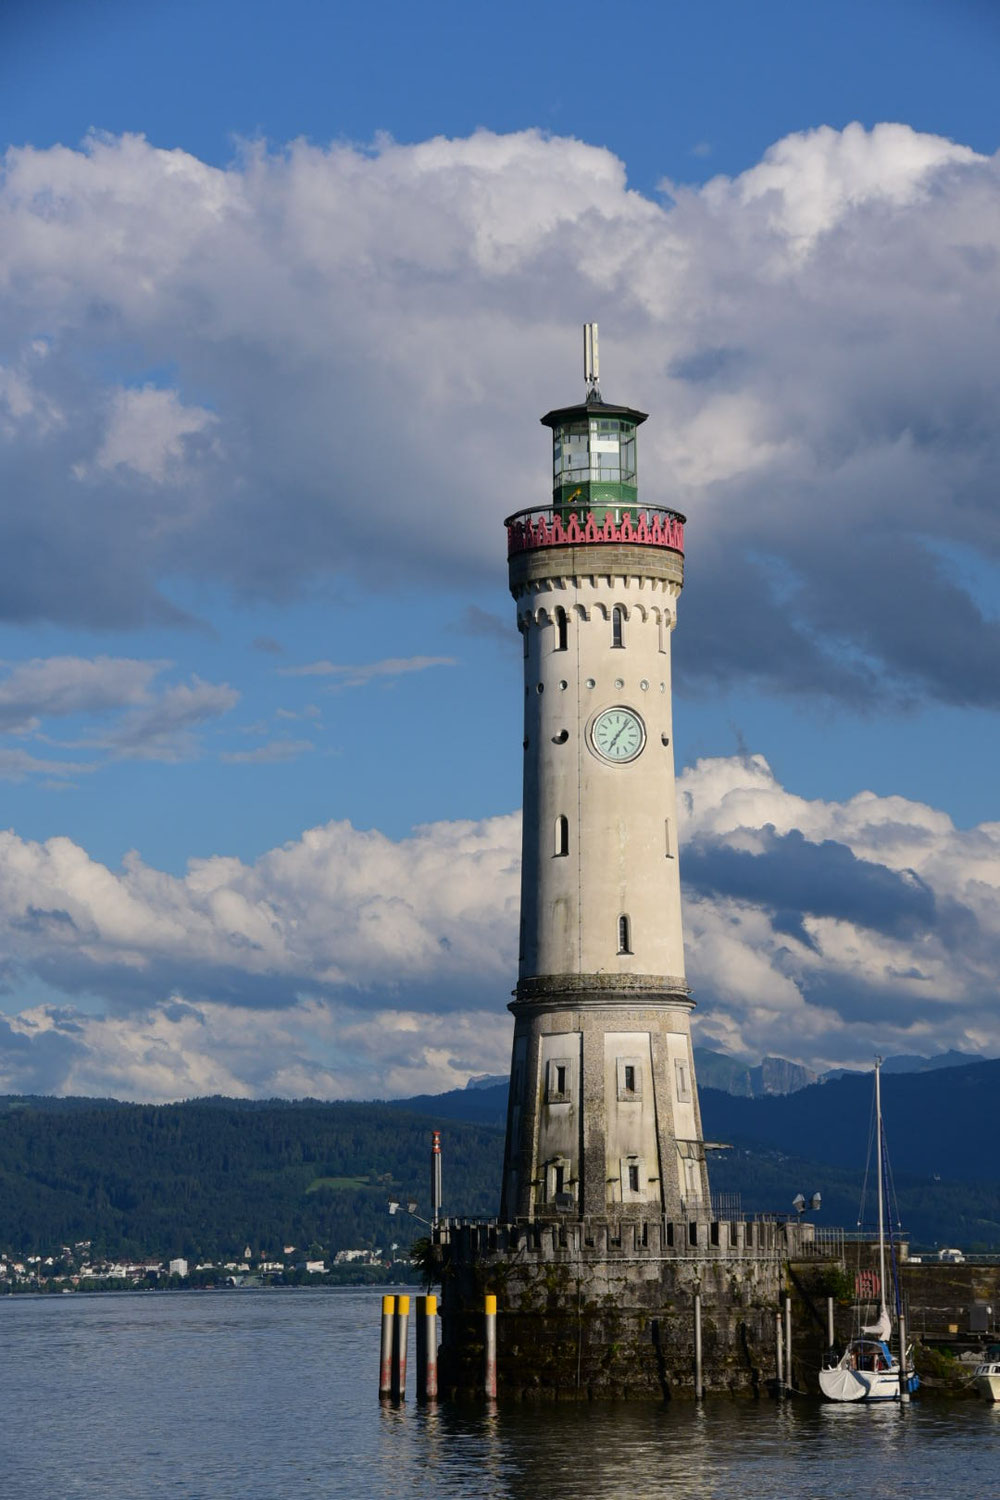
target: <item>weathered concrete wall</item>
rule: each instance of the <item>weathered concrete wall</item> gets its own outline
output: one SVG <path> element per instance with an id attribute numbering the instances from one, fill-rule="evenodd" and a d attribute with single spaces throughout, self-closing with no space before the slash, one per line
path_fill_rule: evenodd
<path id="1" fill-rule="evenodd" d="M 918 1340 L 924 1338 L 942 1343 L 967 1341 L 971 1331 L 971 1310 L 974 1303 L 985 1303 L 993 1308 L 992 1329 L 1000 1328 L 1000 1265 L 987 1265 L 935 1263 L 916 1264 L 904 1262 L 901 1268 L 901 1287 L 908 1310 L 910 1336 Z"/>
<path id="2" fill-rule="evenodd" d="M 571 992 L 559 998 L 549 993 L 537 1004 L 519 1000 L 512 1006 L 516 1019 L 508 1125 L 507 1163 L 502 1213 L 512 1218 L 562 1218 L 567 1207 L 580 1217 L 704 1214 L 708 1192 L 687 1007 L 649 993 L 635 976 L 595 976 L 593 993 Z M 565 1091 L 552 1089 L 556 1064 L 564 1069 Z M 627 1063 L 632 1069 L 632 1090 L 623 1089 L 619 1075 Z M 562 1189 L 556 1192 L 555 1166 L 562 1166 Z M 629 1190 L 628 1166 L 635 1166 L 636 1187 Z"/>
<path id="3" fill-rule="evenodd" d="M 653 579 L 614 577 L 549 579 L 518 599 L 518 626 L 524 641 L 524 761 L 520 979 L 577 974 L 668 975 L 685 991 L 674 772 L 670 647 L 678 600 Z M 624 705 L 640 718 L 646 733 L 633 759 L 614 764 L 596 751 L 591 727 L 601 712 Z M 617 607 L 623 617 L 621 646 L 613 645 L 612 614 Z M 625 948 L 619 941 L 619 915 L 629 916 L 630 939 Z M 565 819 L 565 845 L 556 836 L 559 818 Z"/>

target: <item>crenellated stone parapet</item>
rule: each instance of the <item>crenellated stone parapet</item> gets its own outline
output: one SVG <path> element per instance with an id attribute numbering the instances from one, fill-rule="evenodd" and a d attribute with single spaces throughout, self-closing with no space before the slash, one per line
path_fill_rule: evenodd
<path id="1" fill-rule="evenodd" d="M 550 505 L 527 509 L 507 518 L 508 555 L 554 546 L 631 544 L 668 549 L 683 555 L 685 516 L 666 508 L 647 506 L 641 508 L 589 510 L 578 515 L 574 510 L 565 519 L 559 507 Z"/>
<path id="2" fill-rule="evenodd" d="M 521 1264 L 584 1261 L 595 1264 L 627 1258 L 652 1263 L 660 1260 L 685 1261 L 791 1260 L 843 1258 L 843 1231 L 819 1234 L 810 1222 L 769 1217 L 676 1221 L 658 1217 L 635 1219 L 584 1219 L 561 1223 L 541 1220 L 506 1223 L 478 1220 L 442 1219 L 434 1232 L 434 1243 L 448 1249 L 449 1264 L 482 1264 L 492 1257 L 515 1257 Z"/>

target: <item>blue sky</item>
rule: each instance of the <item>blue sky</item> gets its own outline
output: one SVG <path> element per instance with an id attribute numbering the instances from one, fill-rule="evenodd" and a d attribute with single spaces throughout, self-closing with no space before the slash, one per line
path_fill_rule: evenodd
<path id="1" fill-rule="evenodd" d="M 158 1097 L 205 1091 L 358 1094 L 442 1087 L 506 1065 L 520 773 L 520 658 L 504 576 L 503 515 L 545 495 L 549 439 L 537 416 L 580 393 L 579 323 L 600 320 L 605 394 L 651 411 L 639 453 L 643 494 L 688 512 L 688 576 L 675 643 L 677 748 L 690 810 L 689 947 L 703 1041 L 755 1057 L 770 1049 L 820 1065 L 890 1050 L 1000 1050 L 995 1011 L 998 644 L 997 60 L 1000 24 L 989 5 L 936 3 L 434 7 L 248 3 L 39 3 L 0 18 L 0 130 L 7 151 L 0 258 L 0 776 L 7 840 L 0 900 L 0 1002 L 10 1018 L 3 1086 Z M 886 893 L 914 878 L 934 894 L 927 930 L 907 926 Z M 760 901 L 729 881 L 734 852 L 759 860 Z M 866 926 L 846 888 L 851 879 L 886 899 Z M 810 871 L 798 914 L 777 903 L 802 868 Z M 828 852 L 828 877 L 801 859 L 800 838 Z M 438 874 L 418 901 L 411 880 L 427 859 Z"/>

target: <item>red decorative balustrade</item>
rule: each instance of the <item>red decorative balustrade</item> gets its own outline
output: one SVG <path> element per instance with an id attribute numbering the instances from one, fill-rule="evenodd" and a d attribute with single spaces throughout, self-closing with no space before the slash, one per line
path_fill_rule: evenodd
<path id="1" fill-rule="evenodd" d="M 508 556 L 550 546 L 582 544 L 592 545 L 629 543 L 665 548 L 684 555 L 684 515 L 665 508 L 650 506 L 624 508 L 600 507 L 597 513 L 591 510 L 581 514 L 572 511 L 565 520 L 559 508 L 551 505 L 526 509 L 507 518 Z"/>

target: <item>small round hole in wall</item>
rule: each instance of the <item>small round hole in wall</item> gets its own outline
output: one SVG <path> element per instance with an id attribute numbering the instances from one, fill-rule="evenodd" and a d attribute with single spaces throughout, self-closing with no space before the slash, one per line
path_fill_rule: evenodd
<path id="1" fill-rule="evenodd" d="M 660 692 L 663 693 L 665 692 L 665 683 L 660 681 L 659 688 Z"/>
<path id="2" fill-rule="evenodd" d="M 595 680 L 592 678 L 586 678 L 586 686 L 589 690 L 595 688 L 596 684 Z"/>
<path id="3" fill-rule="evenodd" d="M 642 691 L 647 691 L 649 687 L 649 683 L 648 680 L 642 679 L 640 682 L 640 687 Z"/>
<path id="4" fill-rule="evenodd" d="M 568 730 L 564 729 L 552 737 L 553 744 L 562 744 L 566 743 L 569 737 Z"/>
<path id="5" fill-rule="evenodd" d="M 669 745 L 669 738 L 665 733 L 661 735 L 661 742 L 665 747 Z"/>
<path id="6" fill-rule="evenodd" d="M 567 680 L 559 680 L 558 686 L 561 691 L 565 691 L 568 686 Z"/>
<path id="7" fill-rule="evenodd" d="M 619 690 L 623 689 L 625 685 L 624 680 L 620 678 L 616 678 L 614 684 L 616 689 Z"/>
<path id="8" fill-rule="evenodd" d="M 537 685 L 536 690 L 539 695 L 543 693 L 544 689 L 544 684 L 540 682 Z"/>

